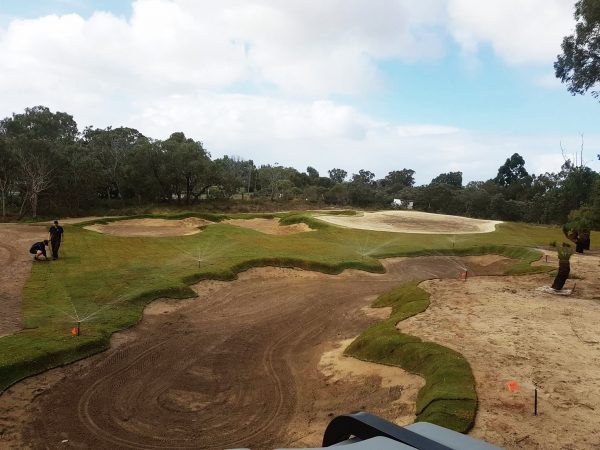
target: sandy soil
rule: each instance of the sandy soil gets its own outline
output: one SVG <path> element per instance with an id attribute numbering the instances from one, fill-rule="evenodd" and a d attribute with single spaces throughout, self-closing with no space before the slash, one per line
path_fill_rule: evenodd
<path id="1" fill-rule="evenodd" d="M 46 226 L 13 224 L 0 224 L 0 336 L 11 334 L 20 329 L 22 317 L 21 312 L 21 296 L 23 287 L 30 274 L 33 261 L 28 251 L 32 244 L 48 238 L 48 230 Z M 46 262 L 38 262 L 42 265 Z"/>
<path id="2" fill-rule="evenodd" d="M 61 225 L 70 224 L 76 224 L 93 220 L 97 220 L 114 218 L 119 216 L 85 216 L 83 217 L 74 217 L 62 218 L 58 217 L 57 219 Z M 50 225 L 52 224 L 54 220 L 52 220 L 43 223 Z"/>
<path id="3" fill-rule="evenodd" d="M 101 224 L 96 224 L 84 227 L 85 229 L 111 235 L 118 236 L 155 237 L 183 236 L 196 234 L 200 232 L 199 226 L 211 224 L 212 222 L 197 218 L 192 217 L 180 220 L 152 219 L 134 219 L 111 222 L 105 225 Z"/>
<path id="4" fill-rule="evenodd" d="M 337 225 L 351 228 L 378 231 L 431 234 L 463 234 L 493 232 L 498 221 L 483 220 L 438 214 L 433 214 L 415 211 L 380 211 L 378 212 L 365 212 L 361 215 L 353 216 L 343 216 L 339 215 L 333 216 L 322 215 L 317 217 L 321 220 Z"/>
<path id="5" fill-rule="evenodd" d="M 113 449 L 118 448 L 215 448 L 250 447 L 254 449 L 284 447 L 318 446 L 324 429 L 333 416 L 363 408 L 391 420 L 409 423 L 419 380 L 399 369 L 381 368 L 348 361 L 340 355 L 340 342 L 354 337 L 375 319 L 362 312 L 375 296 L 407 280 L 429 276 L 458 278 L 464 264 L 473 273 L 496 273 L 504 268 L 506 261 L 501 260 L 485 265 L 443 257 L 406 258 L 385 260 L 386 274 L 371 274 L 350 270 L 336 276 L 289 269 L 264 268 L 249 270 L 232 282 L 207 281 L 194 286 L 199 298 L 193 300 L 156 302 L 148 308 L 140 325 L 115 336 L 111 350 L 92 358 L 21 382 L 0 396 L 0 443 L 12 448 L 54 448 L 63 445 L 75 448 Z"/>
<path id="6" fill-rule="evenodd" d="M 399 328 L 404 332 L 451 347 L 464 355 L 472 366 L 477 384 L 479 408 L 473 435 L 509 449 L 577 449 L 600 448 L 600 331 L 597 326 L 600 321 L 600 257 L 589 255 L 572 257 L 572 272 L 578 279 L 568 280 L 566 288 L 577 284 L 574 294 L 567 298 L 537 291 L 537 287 L 550 285 L 553 279 L 548 274 L 517 277 L 482 277 L 462 282 L 455 280 L 432 280 L 422 284 L 431 294 L 431 306 L 426 312 L 400 323 Z M 539 399 L 539 416 L 533 416 L 534 389 L 537 385 Z M 519 392 L 510 392 L 507 387 L 509 381 L 517 381 Z M 557 264 L 556 255 L 552 254 L 548 263 Z"/>
<path id="7" fill-rule="evenodd" d="M 307 225 L 303 223 L 288 225 L 280 225 L 279 219 L 272 219 L 257 218 L 253 219 L 232 219 L 223 221 L 222 223 L 230 224 L 236 226 L 252 229 L 263 233 L 275 235 L 287 235 L 311 231 L 313 230 Z"/>

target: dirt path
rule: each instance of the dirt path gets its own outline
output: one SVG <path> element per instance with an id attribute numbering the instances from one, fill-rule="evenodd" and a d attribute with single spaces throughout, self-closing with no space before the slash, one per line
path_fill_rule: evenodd
<path id="1" fill-rule="evenodd" d="M 431 304 L 428 310 L 399 324 L 402 331 L 452 348 L 463 354 L 471 365 L 477 384 L 479 409 L 472 434 L 507 449 L 600 449 L 600 332 L 597 325 L 600 321 L 600 258 L 589 254 L 584 256 L 574 255 L 571 260 L 572 272 L 578 278 L 567 281 L 566 289 L 577 285 L 573 296 L 557 296 L 538 291 L 538 287 L 551 285 L 552 277 L 547 274 L 534 276 L 473 278 L 464 283 L 452 280 L 431 280 L 421 285 L 431 293 Z M 539 396 L 539 416 L 533 415 L 534 391 L 537 386 Z M 517 393 L 509 391 L 506 384 L 515 380 L 519 385 Z M 557 264 L 555 252 L 548 263 Z"/>
<path id="2" fill-rule="evenodd" d="M 29 249 L 34 242 L 40 241 L 48 238 L 47 227 L 45 226 L 14 224 L 0 224 L 0 336 L 11 334 L 20 329 L 22 320 L 21 309 L 22 290 L 31 271 L 32 259 L 29 254 Z"/>
<path id="3" fill-rule="evenodd" d="M 326 215 L 316 216 L 321 220 L 341 226 L 366 230 L 394 232 L 409 233 L 432 234 L 464 234 L 493 232 L 499 221 L 485 220 L 416 211 L 379 211 L 377 212 L 365 212 L 360 215 L 352 216 L 336 215 L 330 216 Z"/>
<path id="4" fill-rule="evenodd" d="M 323 373 L 319 368 L 322 355 L 338 347 L 340 340 L 354 337 L 375 319 L 360 312 L 377 294 L 389 290 L 405 280 L 427 277 L 458 277 L 461 265 L 451 258 L 424 258 L 386 260 L 387 273 L 382 275 L 351 271 L 335 276 L 297 270 L 266 268 L 249 270 L 233 282 L 202 282 L 195 287 L 200 298 L 178 302 L 156 302 L 146 309 L 145 318 L 139 326 L 118 335 L 111 350 L 88 360 L 29 379 L 13 387 L 0 397 L 0 440 L 15 448 L 54 448 L 58 447 L 106 449 L 123 448 L 153 449 L 160 448 L 274 448 L 278 446 L 314 446 L 319 444 L 325 426 L 334 415 L 363 408 L 392 420 L 406 418 L 406 398 L 414 398 L 417 387 L 412 378 L 403 384 L 404 371 L 396 369 L 400 382 L 384 384 L 377 372 L 345 378 Z M 478 265 L 472 260 L 466 263 L 472 274 L 495 273 L 506 267 L 505 259 Z"/>

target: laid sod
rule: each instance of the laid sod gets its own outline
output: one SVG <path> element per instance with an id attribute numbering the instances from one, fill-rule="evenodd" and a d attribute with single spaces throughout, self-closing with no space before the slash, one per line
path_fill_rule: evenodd
<path id="1" fill-rule="evenodd" d="M 419 392 L 416 405 L 417 421 L 425 421 L 465 433 L 472 427 L 477 407 L 477 397 L 474 378 L 470 366 L 462 355 L 446 347 L 430 342 L 424 342 L 418 338 L 404 334 L 396 329 L 397 323 L 426 310 L 429 305 L 429 294 L 417 286 L 419 282 L 410 282 L 378 297 L 372 306 L 377 307 L 392 306 L 392 312 L 389 318 L 373 325 L 365 331 L 345 350 L 345 354 L 363 360 L 400 367 L 410 372 L 423 376 L 426 383 Z"/>
<path id="2" fill-rule="evenodd" d="M 379 273 L 384 269 L 377 258 L 395 256 L 501 253 L 509 256 L 514 251 L 526 270 L 544 270 L 528 266 L 537 253 L 522 248 L 543 246 L 554 240 L 561 242 L 563 236 L 558 228 L 540 227 L 516 224 L 503 224 L 493 233 L 460 236 L 403 234 L 367 231 L 336 227 L 315 219 L 311 213 L 276 214 L 285 223 L 306 222 L 315 231 L 284 236 L 275 236 L 218 222 L 226 217 L 222 215 L 177 214 L 166 216 L 143 216 L 176 219 L 194 216 L 216 221 L 197 235 L 162 238 L 109 236 L 86 230 L 80 225 L 65 226 L 66 239 L 60 261 L 35 264 L 23 295 L 24 331 L 0 339 L 0 392 L 22 378 L 78 359 L 108 348 L 111 333 L 133 325 L 139 321 L 144 306 L 154 299 L 165 296 L 179 298 L 194 296 L 188 285 L 202 279 L 233 279 L 239 271 L 262 265 L 290 266 L 336 274 L 349 267 Z M 78 337 L 71 336 L 70 331 L 77 321 L 81 321 L 82 335 Z M 263 215 L 229 215 L 233 218 L 267 217 Z"/>

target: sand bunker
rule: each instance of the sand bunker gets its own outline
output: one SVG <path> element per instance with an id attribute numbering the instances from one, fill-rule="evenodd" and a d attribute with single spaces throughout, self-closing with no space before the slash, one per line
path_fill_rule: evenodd
<path id="1" fill-rule="evenodd" d="M 600 287 L 597 282 L 599 257 L 575 255 L 572 259 L 572 272 L 579 277 L 575 280 L 568 280 L 566 287 L 571 288 L 577 283 L 575 291 L 571 297 L 558 297 L 538 291 L 537 287 L 550 284 L 553 278 L 547 274 L 517 277 L 471 278 L 466 283 L 456 280 L 435 280 L 424 282 L 421 286 L 431 293 L 431 307 L 423 313 L 400 323 L 398 328 L 409 334 L 453 348 L 464 355 L 471 365 L 476 379 L 479 409 L 472 434 L 507 449 L 528 448 L 541 449 L 600 448 L 600 332 L 594 324 L 600 323 Z M 539 394 L 539 416 L 533 416 L 534 386 Z M 519 392 L 509 392 L 507 383 L 514 380 L 519 384 Z M 555 256 L 550 264 L 557 263 Z"/>
<path id="2" fill-rule="evenodd" d="M 288 225 L 280 225 L 279 220 L 277 219 L 272 219 L 257 218 L 253 219 L 232 219 L 224 221 L 224 223 L 245 228 L 247 228 L 267 234 L 278 235 L 287 235 L 305 232 L 312 231 L 309 226 L 303 223 Z"/>
<path id="3" fill-rule="evenodd" d="M 212 222 L 197 218 L 192 217 L 180 220 L 152 219 L 134 219 L 111 222 L 107 224 L 96 224 L 84 227 L 85 229 L 115 236 L 146 237 L 159 237 L 184 236 L 196 234 L 200 232 L 199 226 L 211 224 Z"/>
<path id="4" fill-rule="evenodd" d="M 353 228 L 376 231 L 431 234 L 464 234 L 493 232 L 499 221 L 483 220 L 454 216 L 427 213 L 415 211 L 381 211 L 379 212 L 366 212 L 362 215 L 352 216 L 331 216 L 323 215 L 318 217 L 319 219 L 336 225 Z"/>

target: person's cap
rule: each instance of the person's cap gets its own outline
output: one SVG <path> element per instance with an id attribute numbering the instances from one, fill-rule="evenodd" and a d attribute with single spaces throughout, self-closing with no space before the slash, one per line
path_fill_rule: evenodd
<path id="1" fill-rule="evenodd" d="M 58 220 L 54 220 L 54 224 L 58 224 Z"/>

